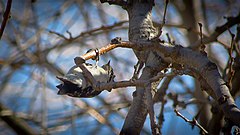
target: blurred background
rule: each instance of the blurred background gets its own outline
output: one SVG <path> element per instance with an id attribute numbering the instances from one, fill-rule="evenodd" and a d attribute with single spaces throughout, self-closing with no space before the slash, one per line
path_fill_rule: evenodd
<path id="1" fill-rule="evenodd" d="M 42 134 L 71 134 L 75 135 L 79 134 L 83 135 L 88 134 L 118 134 L 122 126 L 132 99 L 132 93 L 135 87 L 117 89 L 110 92 L 102 92 L 99 96 L 92 98 L 73 98 L 66 96 L 58 96 L 56 86 L 60 83 L 55 76 L 63 76 L 74 64 L 74 57 L 83 55 L 87 50 L 92 49 L 99 48 L 109 43 L 112 38 L 116 37 L 120 37 L 124 40 L 128 40 L 128 19 L 127 12 L 120 7 L 106 4 L 101 4 L 99 0 L 59 0 L 55 1 L 39 0 L 17 0 L 12 2 L 11 13 L 0 42 L 0 114 L 2 119 L 0 121 L 0 134 L 16 134 L 24 131 L 19 131 L 15 126 L 21 126 L 25 127 L 26 132 Z M 162 40 L 169 41 L 168 37 L 177 44 L 187 47 L 194 43 L 198 39 L 199 28 L 197 24 L 200 21 L 203 25 L 203 33 L 207 36 L 211 35 L 217 26 L 223 25 L 227 20 L 223 17 L 235 16 L 239 14 L 240 10 L 240 0 L 220 0 L 216 1 L 204 0 L 193 1 L 189 0 L 171 0 L 167 10 L 166 24 L 163 28 Z M 205 128 L 211 119 L 211 107 L 207 99 L 209 98 L 206 93 L 201 91 L 198 82 L 189 76 L 184 75 L 175 77 L 170 79 L 164 104 L 161 102 L 155 104 L 155 110 L 157 117 L 162 110 L 164 116 L 164 120 L 162 128 L 162 134 L 199 134 L 199 129 L 188 124 L 174 113 L 174 105 L 177 100 L 180 107 L 179 110 L 183 115 L 190 119 L 196 117 Z M 138 62 L 132 50 L 118 48 L 100 57 L 99 65 L 104 65 L 109 59 L 116 75 L 115 81 L 126 80 L 131 78 L 134 70 L 133 66 Z M 216 63 L 222 75 L 226 75 L 229 61 L 229 55 L 228 50 L 231 44 L 231 37 L 228 30 L 218 37 L 218 41 L 208 44 L 206 50 L 210 59 Z M 162 22 L 164 7 L 164 0 L 156 0 L 152 14 L 155 27 Z M 0 0 L 0 24 L 3 20 L 3 15 L 7 4 L 7 0 Z M 148 116 L 141 134 L 152 134 Z M 234 97 L 239 108 L 240 107 L 239 88 Z M 232 33 L 237 33 L 237 25 L 231 28 Z M 234 57 L 237 57 L 238 53 L 234 53 Z M 88 63 L 95 63 L 89 59 Z M 165 109 L 161 109 L 163 105 Z"/>

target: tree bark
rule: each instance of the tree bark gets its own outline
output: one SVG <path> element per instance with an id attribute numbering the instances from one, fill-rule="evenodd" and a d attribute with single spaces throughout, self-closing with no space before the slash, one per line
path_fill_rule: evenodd
<path id="1" fill-rule="evenodd" d="M 129 17 L 129 41 L 136 42 L 150 42 L 151 39 L 155 37 L 156 33 L 157 33 L 155 28 L 153 26 L 151 13 L 154 2 L 152 1 L 147 1 L 133 0 L 129 7 L 127 9 Z M 133 101 L 130 108 L 126 118 L 120 134 L 125 135 L 136 135 L 140 134 L 141 131 L 143 127 L 147 114 L 147 104 L 146 92 L 144 88 L 142 87 L 136 87 L 136 91 L 133 94 Z M 143 59 L 145 62 L 145 67 L 143 70 L 141 77 L 139 79 L 147 80 L 154 76 L 160 71 L 167 66 L 162 62 L 160 57 L 156 55 L 157 54 L 152 51 L 143 51 L 139 52 L 135 52 L 138 58 L 139 59 Z"/>

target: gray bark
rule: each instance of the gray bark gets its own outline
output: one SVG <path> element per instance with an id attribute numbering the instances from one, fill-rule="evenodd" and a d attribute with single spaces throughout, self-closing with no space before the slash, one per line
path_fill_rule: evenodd
<path id="1" fill-rule="evenodd" d="M 131 4 L 127 9 L 129 17 L 129 41 L 136 42 L 150 42 L 150 40 L 157 34 L 156 30 L 153 26 L 152 22 L 151 11 L 153 6 L 153 2 L 139 2 L 139 0 L 133 0 Z M 140 132 L 143 127 L 147 114 L 147 109 L 146 92 L 144 88 L 142 87 L 136 87 L 136 90 L 133 95 L 133 101 L 130 108 L 122 129 L 120 134 L 129 134 L 133 135 L 136 134 L 140 134 Z M 139 61 L 144 61 L 145 63 L 145 67 L 143 70 L 141 77 L 139 79 L 147 80 L 154 76 L 166 66 L 165 64 L 161 65 L 161 61 L 160 57 L 157 57 L 153 51 L 135 51 L 136 56 L 138 57 Z"/>

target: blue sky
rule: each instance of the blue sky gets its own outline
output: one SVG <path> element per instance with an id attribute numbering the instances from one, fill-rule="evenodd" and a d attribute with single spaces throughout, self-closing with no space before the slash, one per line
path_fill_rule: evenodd
<path id="1" fill-rule="evenodd" d="M 73 107 L 76 112 L 86 111 L 82 108 L 80 109 L 71 103 L 75 100 L 83 101 L 96 108 L 101 108 L 102 103 L 96 98 L 86 99 L 76 99 L 65 96 L 61 97 L 56 94 L 58 90 L 54 87 L 60 82 L 55 78 L 55 74 L 42 68 L 37 65 L 26 65 L 15 71 L 13 76 L 11 77 L 10 82 L 5 91 L 0 95 L 1 99 L 0 100 L 12 109 L 18 112 L 27 112 L 30 107 L 36 114 L 40 114 L 42 110 L 43 100 L 47 101 L 47 118 L 49 127 L 57 123 L 57 120 L 69 114 Z M 51 30 L 62 34 L 67 37 L 69 36 L 66 31 L 68 30 L 72 35 L 74 37 L 87 30 L 97 28 L 103 25 L 110 25 L 122 20 L 127 20 L 127 13 L 117 6 L 110 6 L 106 4 L 103 4 L 103 9 L 98 10 L 98 3 L 89 3 L 88 7 L 84 7 L 83 11 L 88 11 L 89 17 L 91 24 L 86 23 L 83 17 L 75 5 L 69 7 L 65 10 L 61 9 L 62 1 L 51 3 L 52 2 L 39 1 L 34 6 L 37 13 L 36 19 L 38 25 L 42 30 L 40 42 L 41 42 L 42 48 L 46 48 L 54 44 L 62 42 L 62 39 L 47 32 Z M 73 58 L 83 54 L 90 48 L 94 48 L 106 45 L 109 41 L 108 38 L 113 38 L 119 36 L 126 40 L 128 39 L 127 34 L 127 30 L 120 30 L 122 31 L 110 32 L 108 37 L 101 35 L 93 38 L 91 37 L 86 41 L 80 41 L 62 49 L 55 49 L 47 56 L 48 60 L 56 65 L 66 73 L 68 69 L 74 65 Z M 115 71 L 119 76 L 116 77 L 117 80 L 122 80 L 129 79 L 133 72 L 133 65 L 138 61 L 130 49 L 117 49 L 110 52 L 116 57 L 127 61 L 130 65 L 128 68 L 123 61 L 117 61 L 108 54 L 102 57 L 99 64 L 101 65 L 110 60 Z M 180 118 L 176 116 L 172 108 L 172 100 L 167 100 L 169 101 L 165 106 L 165 119 L 162 130 L 163 134 L 198 134 L 199 130 L 197 127 L 193 128 L 187 123 Z M 75 123 L 77 132 L 83 134 L 89 134 L 95 129 L 99 122 L 88 114 L 85 115 L 87 116 L 78 118 L 73 122 Z M 19 50 L 11 50 L 9 43 L 0 40 L 0 59 L 5 59 Z M 178 39 L 183 39 L 175 41 L 180 44 L 186 45 L 187 41 L 184 37 L 184 30 L 164 28 L 163 35 L 170 31 Z M 168 93 L 173 92 L 183 93 L 187 91 L 177 79 L 173 79 L 168 89 Z M 119 114 L 114 113 L 108 116 L 116 129 L 120 130 L 123 124 L 124 120 Z M 190 105 L 184 109 L 180 109 L 181 113 L 188 118 L 191 119 L 195 116 L 197 111 L 195 105 Z M 59 124 L 62 124 L 64 130 L 60 130 L 51 134 L 69 134 L 73 132 L 71 121 L 70 120 Z M 181 22 L 174 7 L 170 6 L 168 10 L 169 18 L 172 18 L 166 22 L 177 23 Z M 214 44 L 213 46 L 214 52 L 218 53 L 224 64 L 226 64 L 227 54 L 219 44 Z M 13 17 L 20 15 L 24 9 L 18 1 L 13 1 Z M 194 79 L 186 75 L 178 77 L 184 81 L 187 88 L 194 89 Z M 114 101 L 111 96 L 115 96 L 118 90 L 112 90 L 115 92 L 103 92 L 100 96 Z M 113 134 L 108 126 L 100 129 L 98 134 Z M 55 19 L 51 18 L 60 7 L 62 14 L 60 18 Z M 134 88 L 130 88 L 126 89 L 119 89 L 119 90 L 127 93 L 130 99 Z M 101 22 L 98 13 L 100 11 L 106 15 L 106 23 Z M 0 77 L 5 76 L 10 70 L 7 66 L 1 70 Z M 161 16 L 155 10 L 153 13 L 153 19 L 159 21 Z M 192 98 L 190 95 L 182 95 L 179 100 L 187 101 Z M 35 33 L 33 29 L 28 29 L 29 34 L 26 38 L 30 39 Z M 145 125 L 146 129 L 150 131 L 149 117 L 148 116 Z M 157 113 L 158 113 L 160 108 L 160 104 L 154 106 Z M 120 112 L 126 115 L 128 109 L 124 108 Z M 81 43 L 89 46 L 78 49 Z M 101 113 L 104 117 L 107 110 L 101 109 Z M 43 97 L 43 91 L 47 92 L 47 97 Z M 35 100 L 29 100 L 34 97 L 34 92 L 37 96 Z M 29 78 L 31 74 L 35 74 L 35 78 Z M 45 85 L 40 84 L 40 80 L 45 81 Z M 240 107 L 240 100 L 238 97 L 237 103 Z M 15 105 L 12 104 L 14 99 L 17 100 Z M 34 47 L 27 51 L 34 51 Z M 18 27 L 18 23 L 12 24 Z M 166 40 L 166 36 L 161 37 Z M 2 85 L 2 80 L 0 79 L 0 84 Z M 35 93 L 37 89 L 39 93 Z M 29 105 L 33 103 L 33 107 Z M 125 74 L 120 73 L 125 71 Z M 71 23 L 71 17 L 73 21 Z M 22 44 L 24 46 L 24 40 Z"/>

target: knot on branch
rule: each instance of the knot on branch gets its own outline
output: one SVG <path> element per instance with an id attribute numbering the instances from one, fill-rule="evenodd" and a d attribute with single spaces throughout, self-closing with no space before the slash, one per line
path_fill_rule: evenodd
<path id="1" fill-rule="evenodd" d="M 222 95 L 218 100 L 219 105 L 221 105 L 225 103 L 229 97 L 230 96 L 224 95 Z"/>
<path id="2" fill-rule="evenodd" d="M 110 44 L 120 44 L 122 40 L 121 37 L 116 37 L 112 39 Z"/>

